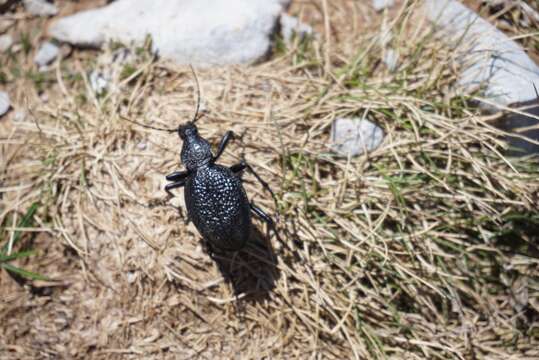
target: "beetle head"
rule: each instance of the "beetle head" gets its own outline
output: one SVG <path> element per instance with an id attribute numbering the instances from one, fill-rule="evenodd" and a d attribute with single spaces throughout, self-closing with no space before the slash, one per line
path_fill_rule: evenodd
<path id="1" fill-rule="evenodd" d="M 187 138 L 192 137 L 198 136 L 198 130 L 196 126 L 193 122 L 186 122 L 188 123 L 179 126 L 178 129 L 178 134 L 181 139 L 185 141 Z"/>
<path id="2" fill-rule="evenodd" d="M 211 162 L 213 158 L 213 155 L 211 151 L 211 146 L 208 141 L 199 136 L 197 128 L 192 122 L 189 122 L 179 127 L 178 132 L 180 137 L 183 141 L 181 153 L 181 160 L 188 170 L 194 170 Z"/>

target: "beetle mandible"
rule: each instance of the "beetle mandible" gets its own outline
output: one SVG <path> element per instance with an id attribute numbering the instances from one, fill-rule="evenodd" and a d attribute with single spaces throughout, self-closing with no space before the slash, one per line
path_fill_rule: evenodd
<path id="1" fill-rule="evenodd" d="M 191 67 L 197 86 L 197 103 L 194 118 L 175 129 L 158 128 L 139 123 L 124 117 L 128 121 L 151 129 L 177 133 L 183 142 L 181 152 L 181 161 L 186 169 L 181 171 L 176 171 L 166 176 L 168 183 L 165 187 L 165 191 L 172 197 L 171 189 L 184 187 L 184 194 L 187 211 L 187 222 L 192 221 L 199 232 L 206 242 L 211 255 L 215 250 L 230 251 L 241 250 L 246 244 L 250 236 L 252 225 L 251 213 L 253 213 L 275 231 L 274 222 L 266 213 L 249 200 L 242 184 L 241 175 L 242 171 L 246 169 L 268 190 L 275 201 L 275 196 L 269 186 L 254 170 L 245 160 L 229 167 L 217 164 L 217 161 L 234 135 L 233 131 L 227 131 L 221 140 L 216 153 L 212 154 L 211 147 L 208 141 L 201 137 L 195 124 L 199 118 L 200 102 L 200 86 L 194 69 Z"/>

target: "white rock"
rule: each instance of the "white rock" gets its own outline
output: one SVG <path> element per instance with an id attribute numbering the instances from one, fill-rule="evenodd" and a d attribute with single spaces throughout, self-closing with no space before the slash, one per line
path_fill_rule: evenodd
<path id="1" fill-rule="evenodd" d="M 7 34 L 3 35 L 0 35 L 0 52 L 4 52 L 8 50 L 12 45 L 13 43 L 13 39 L 11 35 Z"/>
<path id="2" fill-rule="evenodd" d="M 373 8 L 377 11 L 381 11 L 387 8 L 394 6 L 395 2 L 394 0 L 372 0 L 372 4 Z"/>
<path id="3" fill-rule="evenodd" d="M 464 45 L 458 48 L 463 52 L 459 55 L 462 62 L 466 66 L 457 83 L 465 90 L 473 90 L 481 85 L 485 85 L 484 96 L 494 103 L 505 106 L 515 103 L 528 101 L 535 98 L 533 83 L 539 84 L 539 68 L 527 55 L 519 45 L 474 12 L 455 0 L 426 0 L 425 6 L 427 17 L 437 25 L 441 27 L 450 40 L 460 40 Z M 493 111 L 499 110 L 496 106 L 481 103 L 480 106 L 486 110 Z"/>
<path id="4" fill-rule="evenodd" d="M 41 45 L 34 58 L 34 63 L 41 67 L 45 66 L 49 64 L 56 59 L 58 55 L 60 50 L 57 46 L 50 42 L 46 42 Z"/>
<path id="5" fill-rule="evenodd" d="M 383 61 L 387 67 L 390 71 L 394 71 L 397 67 L 399 58 L 399 54 L 398 51 L 392 49 L 388 49 L 385 53 L 383 59 Z"/>
<path id="6" fill-rule="evenodd" d="M 132 50 L 127 48 L 122 47 L 114 50 L 110 48 L 105 48 L 104 51 L 99 54 L 95 68 L 89 73 L 89 80 L 90 86 L 96 95 L 102 95 L 106 92 L 112 92 L 121 91 L 121 87 L 119 84 L 121 80 L 122 74 L 125 69 L 125 65 L 132 64 L 136 59 Z"/>
<path id="7" fill-rule="evenodd" d="M 7 113 L 11 106 L 10 103 L 9 95 L 6 92 L 0 91 L 0 116 L 2 116 L 6 113 Z"/>
<path id="8" fill-rule="evenodd" d="M 24 7 L 30 14 L 38 16 L 52 16 L 57 15 L 58 11 L 57 7 L 53 4 L 44 0 L 23 0 Z"/>
<path id="9" fill-rule="evenodd" d="M 127 282 L 130 284 L 134 283 L 136 281 L 137 277 L 137 272 L 133 271 L 128 271 L 126 275 L 127 275 Z"/>
<path id="10" fill-rule="evenodd" d="M 280 19 L 281 29 L 281 34 L 283 38 L 286 43 L 291 43 L 294 33 L 297 37 L 303 38 L 313 33 L 312 27 L 306 24 L 302 23 L 295 17 L 289 15 L 283 12 Z"/>
<path id="11" fill-rule="evenodd" d="M 108 78 L 102 73 L 99 71 L 95 70 L 90 73 L 89 78 L 90 86 L 94 92 L 98 95 L 102 94 L 108 89 L 109 85 L 110 79 Z"/>
<path id="12" fill-rule="evenodd" d="M 147 149 L 147 143 L 144 141 L 137 143 L 137 149 L 142 151 Z"/>
<path id="13" fill-rule="evenodd" d="M 12 121 L 15 122 L 22 122 L 26 120 L 28 115 L 25 110 L 18 110 L 16 111 L 15 111 L 12 117 Z"/>
<path id="14" fill-rule="evenodd" d="M 336 118 L 332 124 L 331 137 L 331 147 L 334 151 L 343 156 L 355 156 L 363 153 L 366 151 L 371 151 L 375 149 L 382 143 L 384 136 L 383 130 L 375 124 L 368 120 L 359 118 Z"/>
<path id="15" fill-rule="evenodd" d="M 142 45 L 147 35 L 151 35 L 153 50 L 163 57 L 171 59 L 181 64 L 189 63 L 205 66 L 229 64 L 251 63 L 264 57 L 270 48 L 270 36 L 285 2 L 281 0 L 118 0 L 102 8 L 86 11 L 61 19 L 49 28 L 49 34 L 56 39 L 78 45 L 99 47 L 109 40 L 114 40 L 127 44 L 132 42 Z"/>

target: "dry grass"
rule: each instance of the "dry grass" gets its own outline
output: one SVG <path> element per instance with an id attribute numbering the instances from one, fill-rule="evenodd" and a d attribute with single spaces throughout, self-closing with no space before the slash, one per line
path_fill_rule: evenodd
<path id="1" fill-rule="evenodd" d="M 27 233 L 23 244 L 40 250 L 40 255 L 18 262 L 23 267 L 47 275 L 50 280 L 20 281 L 22 288 L 5 274 L 1 274 L 0 349 L 1 358 L 202 358 L 229 357 L 252 358 L 530 358 L 539 357 L 538 190 L 537 164 L 505 158 L 501 132 L 490 125 L 495 118 L 481 116 L 466 98 L 450 91 L 458 68 L 451 49 L 444 49 L 425 24 L 413 17 L 413 5 L 366 28 L 338 27 L 368 19 L 368 10 L 352 1 L 321 1 L 301 8 L 332 35 L 279 47 L 271 60 L 260 65 L 197 71 L 207 116 L 200 121 L 200 132 L 215 145 L 228 128 L 245 136 L 230 146 L 220 162 L 231 165 L 243 154 L 277 193 L 278 207 L 249 174 L 245 176 L 247 192 L 261 207 L 278 216 L 278 228 L 286 247 L 271 237 L 271 245 L 258 233 L 247 249 L 231 259 L 211 260 L 201 247 L 201 239 L 192 224 L 186 226 L 175 206 L 183 207 L 181 195 L 164 205 L 164 175 L 178 168 L 180 141 L 176 136 L 144 129 L 120 119 L 120 113 L 154 125 L 173 126 L 192 116 L 194 83 L 188 69 L 154 60 L 140 48 L 128 64 L 104 65 L 115 85 L 99 97 L 90 90 L 85 70 L 97 66 L 95 60 L 74 56 L 47 74 L 54 85 L 47 103 L 38 103 L 24 120 L 4 125 L 1 144 L 2 160 L 0 220 L 7 241 L 19 230 Z M 349 159 L 334 157 L 328 146 L 330 124 L 336 116 L 360 115 L 379 123 L 388 135 L 380 148 L 366 156 Z M 386 48 L 379 45 L 386 31 L 394 34 L 388 44 L 400 51 L 398 70 L 389 72 L 381 61 Z M 21 216 L 34 201 L 40 205 L 32 228 L 16 229 Z M 98 56 L 104 64 L 110 64 L 111 49 Z"/>

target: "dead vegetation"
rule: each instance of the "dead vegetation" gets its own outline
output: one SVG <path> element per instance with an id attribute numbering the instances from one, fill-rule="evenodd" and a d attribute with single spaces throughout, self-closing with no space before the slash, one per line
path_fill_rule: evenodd
<path id="1" fill-rule="evenodd" d="M 272 236 L 268 242 L 261 224 L 248 248 L 230 259 L 210 260 L 193 225 L 183 224 L 182 194 L 165 203 L 164 174 L 178 168 L 180 140 L 176 136 L 144 129 L 120 119 L 120 113 L 151 125 L 173 126 L 193 115 L 194 82 L 187 67 L 176 67 L 150 56 L 144 48 L 131 50 L 130 61 L 110 62 L 116 44 L 95 57 L 75 54 L 44 75 L 51 85 L 47 102 L 40 101 L 35 87 L 25 91 L 29 109 L 26 118 L 2 124 L 0 222 L 2 226 L 2 245 L 21 233 L 15 250 L 36 249 L 39 254 L 15 260 L 18 266 L 47 276 L 45 280 L 29 280 L 1 272 L 0 357 L 7 359 L 32 358 L 337 358 L 539 358 L 538 202 L 538 165 L 528 160 L 506 159 L 502 133 L 490 125 L 494 118 L 481 116 L 466 97 L 451 92 L 458 66 L 451 49 L 444 48 L 425 23 L 415 19 L 413 2 L 365 30 L 339 24 L 356 24 L 373 14 L 354 1 L 320 2 L 296 7 L 319 16 L 321 36 L 284 46 L 280 41 L 270 61 L 255 66 L 198 70 L 206 116 L 200 122 L 200 132 L 215 145 L 228 128 L 244 137 L 229 147 L 220 162 L 231 165 L 243 155 L 269 183 L 278 196 L 278 205 L 246 174 L 247 193 L 263 208 L 276 216 L 284 247 Z M 380 124 L 388 135 L 380 148 L 368 155 L 350 159 L 336 158 L 327 147 L 332 118 L 345 115 L 363 116 Z M 101 62 L 112 79 L 109 91 L 98 96 L 91 90 L 87 74 Z M 382 38 L 400 54 L 397 70 L 390 72 L 381 61 L 387 48 L 379 46 Z M 39 205 L 32 224 L 21 228 L 20 219 L 34 202 Z M 27 80 L 10 83 L 30 86 Z"/>

